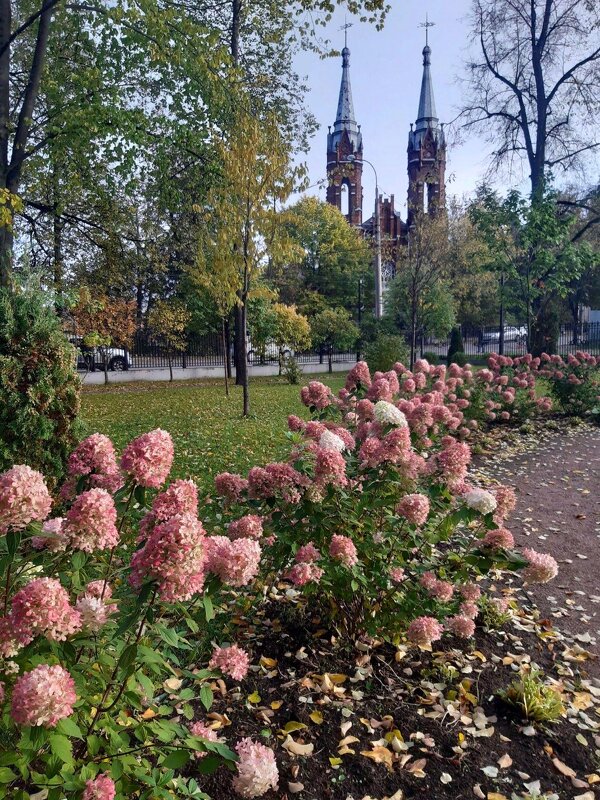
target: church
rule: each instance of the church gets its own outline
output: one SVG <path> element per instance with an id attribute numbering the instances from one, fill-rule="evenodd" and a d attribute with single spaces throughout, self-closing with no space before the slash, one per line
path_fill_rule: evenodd
<path id="1" fill-rule="evenodd" d="M 342 52 L 342 74 L 336 118 L 332 129 L 330 125 L 327 139 L 327 201 L 345 213 L 350 224 L 361 228 L 365 235 L 374 239 L 377 244 L 376 282 L 376 317 L 382 315 L 382 299 L 386 286 L 395 274 L 395 265 L 398 248 L 408 244 L 412 225 L 416 216 L 424 213 L 432 216 L 445 210 L 445 186 L 446 144 L 443 126 L 437 118 L 431 72 L 431 48 L 428 42 L 428 28 L 433 23 L 425 22 L 426 43 L 423 49 L 423 71 L 417 117 L 408 134 L 407 161 L 408 181 L 407 218 L 404 222 L 394 206 L 394 195 L 384 199 L 377 189 L 373 216 L 363 221 L 363 202 L 362 176 L 365 163 L 375 169 L 363 156 L 363 137 L 355 116 L 350 79 L 350 51 L 346 42 Z M 382 251 L 386 256 L 381 264 Z"/>

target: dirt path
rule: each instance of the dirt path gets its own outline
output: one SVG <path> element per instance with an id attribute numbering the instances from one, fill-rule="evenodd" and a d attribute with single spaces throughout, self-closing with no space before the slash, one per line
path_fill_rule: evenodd
<path id="1" fill-rule="evenodd" d="M 519 545 L 550 553 L 559 563 L 560 573 L 554 581 L 546 585 L 534 587 L 525 593 L 538 607 L 542 615 L 589 650 L 600 655 L 600 428 L 585 425 L 544 432 L 527 437 L 521 447 L 527 451 L 515 454 L 514 448 L 509 447 L 484 461 L 477 459 L 474 465 L 474 477 L 480 481 L 495 480 L 515 487 L 517 494 L 517 507 L 508 524 Z"/>

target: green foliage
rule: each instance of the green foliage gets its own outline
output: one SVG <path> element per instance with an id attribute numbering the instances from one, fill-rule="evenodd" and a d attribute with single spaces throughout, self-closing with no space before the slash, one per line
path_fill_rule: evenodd
<path id="1" fill-rule="evenodd" d="M 538 722 L 552 722 L 560 719 L 564 712 L 564 707 L 559 693 L 553 688 L 545 684 L 539 670 L 532 668 L 530 672 L 525 673 L 511 683 L 507 689 L 499 692 L 499 696 L 508 703 L 517 707 L 523 714 L 526 719 Z"/>
<path id="2" fill-rule="evenodd" d="M 293 356 L 290 356 L 284 360 L 283 369 L 283 374 L 290 385 L 298 385 L 303 375 L 303 373 L 297 361 Z"/>
<path id="3" fill-rule="evenodd" d="M 75 350 L 67 341 L 52 307 L 39 290 L 14 291 L 2 290 L 0 294 L 0 471 L 15 463 L 26 464 L 45 473 L 53 483 L 63 475 L 66 460 L 77 439 L 80 383 L 75 370 Z"/>
<path id="4" fill-rule="evenodd" d="M 355 344 L 359 335 L 359 329 L 351 319 L 349 314 L 344 308 L 325 309 L 314 318 L 312 325 L 312 335 L 313 345 L 317 348 L 324 348 L 327 352 L 331 352 L 335 349 L 344 350 L 352 348 Z"/>
<path id="5" fill-rule="evenodd" d="M 458 354 L 464 354 L 464 346 L 460 327 L 454 327 L 451 332 L 450 340 L 447 358 L 447 363 L 459 363 L 462 367 L 466 361 L 462 365 L 460 360 L 456 360 Z"/>
<path id="6" fill-rule="evenodd" d="M 422 357 L 430 363 L 435 365 L 439 361 L 440 355 L 432 351 L 424 351 Z"/>
<path id="7" fill-rule="evenodd" d="M 558 402 L 563 412 L 573 415 L 597 414 L 596 410 L 600 404 L 600 366 L 593 361 L 588 362 L 575 356 L 568 359 L 566 363 L 560 364 L 560 369 L 552 370 L 547 378 L 551 394 Z"/>
<path id="8" fill-rule="evenodd" d="M 189 725 L 197 714 L 196 700 L 202 704 L 201 714 L 211 710 L 213 695 L 209 684 L 221 674 L 194 662 L 194 671 L 189 670 L 189 656 L 207 636 L 213 616 L 225 610 L 218 579 L 207 580 L 202 592 L 202 602 L 168 602 L 161 598 L 155 583 L 148 579 L 136 592 L 129 585 L 128 574 L 141 520 L 150 509 L 150 493 L 130 480 L 114 496 L 118 513 L 119 551 L 117 567 L 111 550 L 54 552 L 32 548 L 31 536 L 40 534 L 39 522 L 28 527 L 0 537 L 0 577 L 9 609 L 12 595 L 36 576 L 58 580 L 73 604 L 91 581 L 106 582 L 111 590 L 108 621 L 93 632 L 84 626 L 59 642 L 35 633 L 27 646 L 17 647 L 11 658 L 17 667 L 2 675 L 8 698 L 17 678 L 40 664 L 59 664 L 74 679 L 77 702 L 72 713 L 54 727 L 26 726 L 15 723 L 10 714 L 10 702 L 4 703 L 0 720 L 0 736 L 3 741 L 3 765 L 10 764 L 12 772 L 2 772 L 0 798 L 31 797 L 49 787 L 48 798 L 80 797 L 86 781 L 106 772 L 115 781 L 118 797 L 188 797 L 201 800 L 207 796 L 200 789 L 200 774 L 226 763 L 231 767 L 237 757 L 224 743 L 208 741 L 190 734 Z M 194 763 L 195 753 L 206 751 L 212 756 L 190 770 L 184 768 Z M 79 492 L 92 486 L 88 475 L 78 482 Z M 206 650 L 212 650 L 209 637 L 204 641 Z M 16 795 L 24 785 L 28 792 Z"/>
<path id="9" fill-rule="evenodd" d="M 409 349 L 403 337 L 396 335 L 383 335 L 383 333 L 365 347 L 364 357 L 372 370 L 385 372 L 391 369 L 396 362 L 407 363 L 409 356 Z"/>

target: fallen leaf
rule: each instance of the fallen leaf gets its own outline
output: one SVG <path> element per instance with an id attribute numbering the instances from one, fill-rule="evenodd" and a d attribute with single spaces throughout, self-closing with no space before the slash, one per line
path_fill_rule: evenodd
<path id="1" fill-rule="evenodd" d="M 283 741 L 282 746 L 289 754 L 300 756 L 307 756 L 312 754 L 315 746 L 311 743 L 307 744 L 302 744 L 294 741 L 292 737 L 288 735 L 284 742 Z"/>
<path id="2" fill-rule="evenodd" d="M 503 769 L 507 768 L 511 766 L 513 762 L 512 758 L 507 753 L 499 758 L 497 762 L 499 766 Z"/>
<path id="3" fill-rule="evenodd" d="M 393 753 L 385 747 L 377 746 L 370 751 L 361 751 L 361 755 L 370 759 L 377 763 L 384 763 L 391 772 L 393 768 Z"/>
<path id="4" fill-rule="evenodd" d="M 248 702 L 252 704 L 256 704 L 260 703 L 262 698 L 258 692 L 254 692 L 247 697 Z"/>
<path id="5" fill-rule="evenodd" d="M 452 782 L 452 778 L 450 774 L 445 772 L 443 772 L 440 777 L 440 781 L 444 784 L 448 784 L 448 783 Z"/>
<path id="6" fill-rule="evenodd" d="M 291 794 L 295 794 L 300 792 L 304 790 L 304 784 L 300 783 L 298 783 L 288 782 L 288 789 Z"/>
<path id="7" fill-rule="evenodd" d="M 282 728 L 283 732 L 288 733 L 305 729 L 309 727 L 304 723 L 296 721 L 290 721 Z"/>
<path id="8" fill-rule="evenodd" d="M 320 725 L 323 723 L 324 719 L 322 714 L 318 711 L 315 711 L 309 714 L 309 718 L 316 724 Z"/>
<path id="9" fill-rule="evenodd" d="M 567 777 L 575 777 L 576 773 L 574 770 L 559 759 L 555 757 L 551 760 L 556 769 L 562 774 Z"/>

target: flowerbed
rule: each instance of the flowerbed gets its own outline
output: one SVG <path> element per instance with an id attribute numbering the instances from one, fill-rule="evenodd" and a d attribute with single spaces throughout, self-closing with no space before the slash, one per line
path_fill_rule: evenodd
<path id="1" fill-rule="evenodd" d="M 215 691 L 227 694 L 262 658 L 232 641 L 237 619 L 264 595 L 285 586 L 350 644 L 379 637 L 403 647 L 428 648 L 443 636 L 456 644 L 471 639 L 480 613 L 502 615 L 507 607 L 505 598 L 482 590 L 481 578 L 498 569 L 520 572 L 528 583 L 552 580 L 558 568 L 552 558 L 529 549 L 518 551 L 506 522 L 515 498 L 509 486 L 487 492 L 468 485 L 469 436 L 481 423 L 549 409 L 549 400 L 536 396 L 535 374 L 558 381 L 556 361 L 496 358 L 480 373 L 454 365 L 447 369 L 418 362 L 412 374 L 401 365 L 388 373 L 371 376 L 365 363 L 357 364 L 337 398 L 316 380 L 302 390 L 302 399 L 313 415 L 312 421 L 289 418 L 290 458 L 251 469 L 246 478 L 226 472 L 216 477 L 218 501 L 206 499 L 199 522 L 197 489 L 191 481 L 177 480 L 164 489 L 174 457 L 170 435 L 158 429 L 131 441 L 118 461 L 111 440 L 97 433 L 80 444 L 69 460 L 67 480 L 54 503 L 40 474 L 20 465 L 0 475 L 0 571 L 3 583 L 0 653 L 3 659 L 2 734 L 9 747 L 0 758 L 0 796 L 26 800 L 43 791 L 50 800 L 76 796 L 88 800 L 111 800 L 115 797 L 205 797 L 201 776 L 225 763 L 235 771 L 231 786 L 240 797 L 259 797 L 279 784 L 273 750 L 244 735 L 229 749 L 218 733 L 224 722 L 210 713 Z M 567 368 L 594 373 L 598 363 L 579 358 Z"/>

